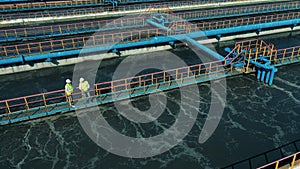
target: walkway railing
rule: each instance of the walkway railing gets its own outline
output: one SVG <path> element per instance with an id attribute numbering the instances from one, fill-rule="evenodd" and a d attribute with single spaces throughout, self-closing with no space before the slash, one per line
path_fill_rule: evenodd
<path id="1" fill-rule="evenodd" d="M 36 27 L 18 28 L 14 29 L 0 30 L 0 42 L 9 41 L 19 40 L 29 38 L 40 38 L 58 36 L 91 32 L 102 30 L 108 30 L 112 29 L 121 28 L 140 26 L 144 26 L 146 21 L 141 17 L 134 18 L 123 18 L 115 20 L 103 20 L 88 22 L 84 22 L 68 24 L 53 25 L 47 26 Z M 286 10 L 296 9 L 300 8 L 299 1 L 289 2 L 272 4 L 268 4 L 252 6 L 233 8 L 224 8 L 208 10 L 204 10 L 188 12 L 179 13 L 173 14 L 178 18 L 189 21 L 191 20 L 206 19 L 218 17 L 218 18 L 222 17 L 235 16 L 247 15 L 256 13 L 271 12 Z M 238 25 L 239 23 L 243 24 L 244 21 L 240 20 L 241 21 L 236 21 Z M 259 18 L 255 18 L 255 20 L 264 20 Z M 221 23 L 217 25 L 223 26 Z M 207 27 L 214 27 L 212 25 Z M 232 23 L 236 23 L 233 20 Z"/>
<path id="2" fill-rule="evenodd" d="M 154 73 L 147 74 L 139 76 L 128 78 L 106 82 L 95 84 L 96 95 L 104 94 L 109 91 L 113 94 L 121 92 L 128 92 L 132 94 L 138 88 L 143 88 L 146 92 L 148 85 L 153 85 L 157 88 L 159 88 L 159 84 L 166 83 L 170 86 L 173 81 L 182 83 L 184 79 L 192 77 L 195 78 L 200 75 L 207 77 L 211 74 L 215 74 L 216 75 L 224 71 L 223 67 L 225 62 L 223 61 L 216 61 L 214 62 L 204 63 L 191 66 L 173 69 Z"/>
<path id="3" fill-rule="evenodd" d="M 192 6 L 212 3 L 231 2 L 242 2 L 247 0 L 238 0 L 240 1 L 232 0 L 193 0 L 191 1 L 176 1 L 166 2 L 154 4 L 136 4 L 123 6 L 113 7 L 103 7 L 79 9 L 73 10 L 69 9 L 57 11 L 50 11 L 38 12 L 22 14 L 13 14 L 7 15 L 9 14 L 3 15 L 1 16 L 0 21 L 6 21 L 20 19 L 20 18 L 25 19 L 41 19 L 49 17 L 54 18 L 63 17 L 67 17 L 83 15 L 93 15 L 105 12 L 114 12 L 121 13 L 119 12 L 137 11 L 137 9 L 140 13 L 140 10 L 148 11 L 149 8 L 153 8 L 154 12 L 156 11 L 169 10 L 167 9 L 177 8 L 179 9 L 185 6 Z M 119 15 L 123 15 L 125 14 L 121 14 Z"/>
<path id="4" fill-rule="evenodd" d="M 106 0 L 80 0 L 72 1 L 66 0 L 68 1 L 51 1 L 45 2 L 25 3 L 5 4 L 0 5 L 0 12 L 10 12 L 19 11 L 38 10 L 51 9 L 62 8 L 79 7 L 83 7 L 98 6 L 108 4 L 104 1 Z M 156 2 L 160 0 L 118 0 L 120 4 L 133 3 L 152 2 Z"/>
<path id="5" fill-rule="evenodd" d="M 97 31 L 111 30 L 120 28 L 124 29 L 125 28 L 135 28 L 145 26 L 145 19 L 141 17 L 135 17 L 133 18 L 125 18 L 110 20 L 101 20 L 89 22 L 82 22 L 70 24 L 53 25 L 47 26 L 36 27 L 18 28 L 14 29 L 0 30 L 0 41 L 11 41 L 24 39 L 29 38 L 41 38 L 59 36 L 76 34 L 83 33 L 87 33 Z"/>
<path id="6" fill-rule="evenodd" d="M 233 51 L 238 54 L 243 53 L 242 57 L 244 58 L 243 61 L 243 66 L 242 71 L 246 73 L 249 73 L 249 71 L 251 65 L 249 60 L 254 59 L 255 62 L 259 57 L 263 56 L 266 57 L 270 60 L 271 64 L 275 66 L 279 66 L 300 61 L 300 46 L 296 46 L 288 48 L 280 49 L 276 49 L 273 44 L 269 44 L 262 40 L 256 39 L 252 40 L 249 40 L 238 42 L 234 45 L 236 46 L 234 50 Z"/>
<path id="7" fill-rule="evenodd" d="M 230 8 L 222 8 L 216 9 L 204 10 L 188 12 L 176 13 L 175 15 L 181 18 L 189 21 L 193 20 L 208 19 L 237 16 L 250 15 L 275 12 L 291 10 L 295 10 L 300 8 L 300 1 L 295 1 L 291 2 L 288 2 L 276 3 L 257 5 L 249 6 L 245 6 Z"/>
<path id="8" fill-rule="evenodd" d="M 90 42 L 84 47 L 107 46 L 117 43 L 126 43 L 130 42 L 143 40 L 162 35 L 168 35 L 181 34 L 199 31 L 200 30 L 209 30 L 227 28 L 264 23 L 268 23 L 277 22 L 282 20 L 299 19 L 300 17 L 300 12 L 292 12 L 288 13 L 269 15 L 253 17 L 233 19 L 230 20 L 207 22 L 197 24 L 198 27 L 194 26 L 185 29 L 181 31 L 167 33 L 157 28 L 151 29 L 138 29 L 133 31 L 113 33 L 104 33 L 100 35 L 81 37 L 48 41 L 24 44 L 4 46 L 0 46 L 0 56 L 2 56 L 0 59 L 18 57 L 22 55 L 27 55 L 40 54 L 54 52 L 59 51 L 81 49 L 86 42 Z M 141 24 L 145 24 L 141 20 L 137 20 L 137 22 L 141 22 Z M 175 23 L 175 27 L 180 24 Z M 276 56 L 276 54 L 272 56 Z"/>
<path id="9" fill-rule="evenodd" d="M 113 33 L 109 33 L 83 37 L 79 37 L 66 39 L 47 41 L 16 45 L 4 46 L 0 46 L 0 56 L 2 56 L 0 59 L 3 59 L 13 57 L 17 57 L 21 55 L 27 55 L 40 54 L 60 51 L 80 49 L 84 46 L 85 48 L 101 46 L 107 46 L 112 45 L 118 43 L 126 43 L 134 41 L 138 41 L 167 34 L 167 35 L 184 34 L 197 31 L 199 29 L 191 27 L 191 29 L 174 32 L 167 33 L 157 28 L 147 29 L 137 29 L 133 31 Z M 174 27 L 180 26 L 179 24 Z"/>
<path id="10" fill-rule="evenodd" d="M 270 150 L 256 155 L 224 167 L 220 168 L 223 169 L 235 169 L 240 168 L 245 169 L 298 169 L 299 167 L 299 162 L 300 156 L 299 151 L 300 149 L 299 145 L 300 141 L 299 139 Z M 293 163 L 294 158 L 295 158 L 294 167 L 290 168 Z M 277 162 L 278 164 L 277 168 L 276 168 Z M 290 166 L 288 165 L 286 164 L 290 164 Z"/>
<path id="11" fill-rule="evenodd" d="M 244 55 L 248 60 L 253 59 L 257 60 L 256 59 L 260 56 L 268 56 L 270 61 L 276 66 L 278 64 L 282 64 L 286 62 L 284 61 L 291 61 L 295 59 L 300 56 L 300 46 L 296 46 L 288 48 L 280 49 L 276 49 L 273 44 L 269 44 L 262 40 L 255 40 L 244 41 L 236 43 L 236 44 L 241 46 L 239 53 L 240 52 L 245 49 Z"/>
<path id="12" fill-rule="evenodd" d="M 243 26 L 257 24 L 268 23 L 281 21 L 285 20 L 298 19 L 300 18 L 300 12 L 287 12 L 289 13 L 284 13 L 268 15 L 264 15 L 251 17 L 247 17 L 232 19 L 225 20 L 214 22 L 208 22 L 198 23 L 197 25 L 200 30 L 208 30 L 215 29 L 230 28 L 234 27 Z"/>
<path id="13" fill-rule="evenodd" d="M 256 169 L 296 169 L 300 168 L 300 152 L 298 152 L 294 154 L 281 159 L 268 164 L 258 168 Z"/>
<path id="14" fill-rule="evenodd" d="M 142 95 L 148 93 L 155 92 L 164 89 L 168 89 L 208 80 L 224 76 L 224 61 L 217 61 L 213 62 L 205 63 L 195 65 L 152 73 L 113 81 L 94 84 L 94 88 L 88 92 L 91 93 L 91 98 L 95 104 L 99 104 L 106 103 L 126 98 Z M 57 111 L 64 109 L 70 110 L 67 98 L 63 90 L 58 90 L 49 92 L 9 99 L 0 101 L 0 125 L 5 123 L 2 121 L 8 120 L 8 123 L 17 118 L 22 118 L 44 113 L 53 113 L 53 110 Z M 81 93 L 76 91 L 72 96 L 76 106 L 82 104 Z"/>
<path id="15" fill-rule="evenodd" d="M 228 56 L 231 55 L 235 52 L 238 53 L 243 53 L 243 57 L 247 59 L 247 57 L 253 57 L 257 56 L 251 52 L 261 54 L 271 48 L 275 52 L 277 52 L 277 58 L 280 54 L 281 58 L 286 58 L 285 61 L 281 60 L 281 62 L 289 63 L 292 61 L 291 57 L 299 62 L 299 52 L 300 47 L 294 47 L 283 49 L 274 49 L 274 44 L 269 44 L 261 40 L 256 39 L 237 43 L 233 51 L 231 52 L 222 60 L 206 63 L 198 64 L 190 66 L 155 72 L 138 76 L 132 77 L 106 82 L 96 83 L 90 91 L 91 95 L 91 99 L 94 105 L 101 104 L 151 93 L 162 90 L 166 90 L 178 87 L 224 77 L 234 73 L 230 65 L 234 62 L 238 62 L 238 58 L 233 59 Z M 0 125 L 15 122 L 12 120 L 22 121 L 23 118 L 28 119 L 42 116 L 46 116 L 63 111 L 68 111 L 73 110 L 68 103 L 68 99 L 63 90 L 58 90 L 49 92 L 9 99 L 0 101 Z M 73 95 L 74 101 L 80 108 L 84 105 L 87 98 L 81 99 L 81 92 L 75 92 Z M 278 52 L 279 51 L 292 51 L 295 53 L 283 52 Z M 248 63 L 243 65 L 248 68 Z"/>
<path id="16" fill-rule="evenodd" d="M 53 1 L 43 2 L 25 3 L 20 3 L 8 4 L 4 4 L 0 5 L 0 12 L 11 12 L 15 11 L 34 10 L 49 9 L 67 7 L 76 7 L 83 6 L 100 5 L 104 3 L 104 0 L 100 0 L 100 2 L 97 1 L 99 0 L 77 0 L 75 1 Z"/>

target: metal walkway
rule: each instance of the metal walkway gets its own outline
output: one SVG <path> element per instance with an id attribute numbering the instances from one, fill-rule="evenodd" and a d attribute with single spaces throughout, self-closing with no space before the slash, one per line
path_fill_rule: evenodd
<path id="1" fill-rule="evenodd" d="M 100 7 L 77 9 L 69 9 L 52 11 L 36 12 L 32 12 L 17 14 L 3 14 L 0 19 L 0 27 L 6 27 L 17 26 L 32 23 L 40 24 L 45 22 L 51 20 L 51 23 L 56 22 L 68 21 L 73 20 L 102 18 L 109 17 L 118 17 L 130 14 L 145 12 L 166 12 L 171 11 L 193 10 L 205 7 L 205 8 L 209 7 L 214 8 L 218 5 L 224 6 L 243 5 L 247 5 L 251 4 L 251 1 L 243 0 L 238 1 L 232 0 L 210 0 L 205 1 L 199 0 L 193 0 L 191 1 L 175 1 L 159 3 L 137 4 L 115 7 Z M 277 7 L 279 11 L 283 9 L 284 10 L 289 10 L 298 9 L 299 5 L 297 0 L 296 2 L 284 2 L 288 5 L 283 4 Z M 268 10 L 268 8 L 262 7 L 261 9 L 257 8 L 253 8 L 252 10 L 257 11 Z M 267 2 L 266 0 L 261 2 Z"/>
<path id="2" fill-rule="evenodd" d="M 0 30 L 0 42 L 14 41 L 21 40 L 28 40 L 33 39 L 54 37 L 70 35 L 74 35 L 84 33 L 92 33 L 96 31 L 131 27 L 137 26 L 139 27 L 145 25 L 145 22 L 141 16 L 136 18 L 123 18 L 116 20 L 103 20 L 88 22 L 82 22 L 69 24 L 51 25 L 47 26 L 31 27 L 20 28 L 12 29 Z M 174 16 L 179 18 L 183 20 L 190 21 L 212 19 L 228 17 L 248 15 L 260 13 L 260 14 L 265 13 L 284 11 L 291 10 L 300 9 L 299 1 L 295 1 L 295 2 L 267 4 L 243 7 L 226 8 L 205 10 L 196 11 L 188 12 L 175 13 Z M 262 21 L 265 19 L 257 18 L 258 21 Z M 295 13 L 295 18 L 299 14 Z M 290 19 L 286 17 L 282 19 Z"/>
<path id="3" fill-rule="evenodd" d="M 268 151 L 259 154 L 246 159 L 235 163 L 230 165 L 223 168 L 221 169 L 298 169 L 300 164 L 300 140 L 296 140 L 294 141 L 289 143 Z M 286 153 L 287 152 L 297 152 L 293 154 Z"/>
<path id="4" fill-rule="evenodd" d="M 97 35 L 64 39 L 55 40 L 23 44 L 4 46 L 0 46 L 0 65 L 6 65 L 18 63 L 21 64 L 30 61 L 44 61 L 45 59 L 49 60 L 53 58 L 57 58 L 74 55 L 77 55 L 81 52 L 90 53 L 88 52 L 119 50 L 134 47 L 140 47 L 149 45 L 174 43 L 172 42 L 180 40 L 180 37 L 186 34 L 191 37 L 196 38 L 207 36 L 218 36 L 220 37 L 225 34 L 247 31 L 256 31 L 258 32 L 264 29 L 282 26 L 297 26 L 300 22 L 300 11 L 280 14 L 259 16 L 255 17 L 248 17 L 228 20 L 207 22 L 200 23 L 195 25 L 182 21 L 178 21 L 164 25 L 172 30 L 167 32 L 159 28 L 138 29 L 134 31 L 114 32 L 102 33 Z M 144 25 L 146 21 L 137 19 L 138 20 L 128 20 L 128 24 L 134 22 L 138 25 Z M 122 19 L 120 22 L 116 22 L 116 26 L 123 22 Z M 81 51 L 84 46 L 85 50 Z"/>
<path id="5" fill-rule="evenodd" d="M 97 105 L 144 95 L 164 90 L 172 89 L 188 85 L 212 80 L 237 74 L 254 72 L 257 70 L 256 65 L 250 62 L 250 59 L 256 59 L 261 56 L 266 56 L 273 66 L 277 66 L 299 62 L 300 62 L 300 46 L 283 49 L 275 49 L 274 45 L 266 43 L 262 40 L 255 39 L 253 40 L 238 42 L 233 50 L 221 60 L 174 69 L 161 71 L 129 78 L 94 84 L 94 88 L 90 91 L 92 94 L 91 98 L 81 98 L 81 93 L 74 93 L 73 95 L 76 105 L 76 109 L 80 109 Z M 69 104 L 63 90 L 49 92 L 0 101 L 0 125 L 4 125 L 37 118 L 75 110 L 75 108 L 69 106 Z M 210 53 L 209 52 L 200 46 L 199 48 L 206 53 Z M 186 41 L 193 43 L 190 45 L 196 45 L 193 41 Z M 87 99 L 91 99 L 91 103 L 87 103 Z"/>
<path id="6" fill-rule="evenodd" d="M 89 7 L 105 5 L 109 4 L 114 5 L 122 4 L 137 3 L 153 2 L 157 2 L 160 0 L 78 0 L 74 1 L 50 1 L 46 2 L 22 3 L 8 4 L 4 4 L 0 5 L 0 13 L 9 13 L 14 12 L 31 11 L 46 10 L 53 9 L 70 8 L 81 7 Z"/>

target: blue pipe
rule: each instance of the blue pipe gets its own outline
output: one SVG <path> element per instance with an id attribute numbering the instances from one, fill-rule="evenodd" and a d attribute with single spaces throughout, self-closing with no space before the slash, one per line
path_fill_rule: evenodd
<path id="1" fill-rule="evenodd" d="M 159 28 L 165 31 L 170 31 L 172 30 L 167 27 L 163 26 L 164 25 L 151 21 L 153 20 L 147 19 L 146 18 L 146 22 L 151 25 L 155 27 Z"/>
<path id="2" fill-rule="evenodd" d="M 264 79 L 266 71 L 264 70 L 262 70 L 262 72 L 261 79 L 259 80 L 264 81 Z"/>
<path id="3" fill-rule="evenodd" d="M 261 71 L 258 67 L 257 72 L 257 79 L 259 80 L 261 76 Z"/>
<path id="4" fill-rule="evenodd" d="M 0 65 L 14 64 L 19 63 L 23 63 L 24 61 L 20 55 L 19 57 L 15 58 L 9 58 L 1 59 L 0 61 Z"/>
<path id="5" fill-rule="evenodd" d="M 254 30 L 258 28 L 258 27 L 265 28 L 295 24 L 296 24 L 300 23 L 300 19 L 291 19 L 293 20 L 282 21 L 270 23 L 258 24 L 254 25 L 242 26 L 237 27 L 220 29 L 204 31 L 194 32 L 188 34 L 184 34 L 172 36 L 166 36 L 156 37 L 151 39 L 147 41 L 138 42 L 134 42 L 127 44 L 123 44 L 115 45 L 115 49 L 120 49 L 117 47 L 124 49 L 128 47 L 138 47 L 146 45 L 151 45 L 161 43 L 163 43 L 176 40 L 185 39 L 186 35 L 192 38 L 198 38 L 206 36 L 212 36 L 220 34 L 220 35 L 230 33 L 236 33 L 240 31 L 248 31 L 254 29 Z M 0 61 L 0 65 L 4 65 L 18 63 L 22 63 L 22 59 L 9 58 L 5 59 L 1 60 Z M 62 52 L 53 52 L 55 53 L 50 53 L 45 55 L 51 55 L 51 57 L 55 57 L 66 56 L 68 55 L 68 53 L 62 54 Z M 26 57 L 25 55 L 25 60 L 36 60 L 33 58 L 41 59 L 46 58 L 46 59 L 50 57 L 44 57 L 40 56 L 41 54 L 37 55 L 39 56 L 34 56 Z M 107 49 L 111 49 L 111 47 L 107 47 L 101 48 L 101 47 L 96 49 L 99 49 L 94 51 L 106 51 Z M 213 55 L 211 56 L 215 56 L 219 59 L 223 59 L 223 56 L 219 57 L 218 55 Z M 167 28 L 163 26 L 158 24 L 162 29 L 166 29 Z M 70 51 L 66 51 L 64 52 L 68 52 Z"/>
<path id="6" fill-rule="evenodd" d="M 269 85 L 271 86 L 273 82 L 275 71 L 276 73 L 278 69 L 277 68 L 273 68 L 271 71 L 271 77 L 270 75 Z"/>
<path id="7" fill-rule="evenodd" d="M 270 76 L 270 70 L 268 70 L 267 73 L 266 77 L 265 82 L 266 83 L 268 84 Z"/>
<path id="8" fill-rule="evenodd" d="M 211 36 L 222 35 L 231 33 L 235 33 L 249 31 L 253 30 L 254 31 L 258 29 L 263 29 L 276 27 L 285 26 L 289 26 L 295 24 L 297 24 L 296 25 L 300 23 L 300 19 L 299 18 L 297 19 L 285 20 L 281 21 L 266 23 L 257 24 L 241 26 L 233 27 L 229 28 L 217 29 L 204 31 L 206 36 Z"/>
<path id="9" fill-rule="evenodd" d="M 192 45 L 196 46 L 198 48 L 207 53 L 211 56 L 219 60 L 224 60 L 224 57 L 219 54 L 216 52 L 201 44 L 195 40 L 187 36 L 186 35 L 185 40 L 186 40 Z"/>

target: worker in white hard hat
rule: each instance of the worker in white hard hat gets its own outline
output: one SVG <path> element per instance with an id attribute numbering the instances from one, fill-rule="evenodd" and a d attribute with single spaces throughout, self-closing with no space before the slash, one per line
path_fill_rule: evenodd
<path id="1" fill-rule="evenodd" d="M 88 81 L 83 78 L 80 78 L 79 83 L 79 90 L 80 90 L 82 94 L 82 98 L 90 97 L 90 93 L 89 90 L 90 86 L 88 82 Z"/>
<path id="2" fill-rule="evenodd" d="M 69 101 L 70 106 L 74 107 L 72 105 L 73 100 L 72 95 L 73 91 L 73 87 L 71 83 L 71 80 L 70 79 L 66 79 L 65 92 L 68 103 Z"/>

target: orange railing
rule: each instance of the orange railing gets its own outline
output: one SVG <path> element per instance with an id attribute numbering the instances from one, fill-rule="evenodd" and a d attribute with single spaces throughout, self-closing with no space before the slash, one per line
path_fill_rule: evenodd
<path id="1" fill-rule="evenodd" d="M 145 26 L 145 19 L 140 17 L 135 17 L 133 18 L 125 18 L 110 20 L 103 20 L 88 22 L 84 22 L 68 24 L 55 25 L 45 26 L 36 27 L 18 28 L 14 29 L 0 30 L 0 39 L 10 39 L 14 40 L 14 39 L 27 37 L 48 36 L 59 35 L 71 33 L 84 33 L 89 30 L 97 31 L 104 30 L 109 30 L 119 28 L 134 27 L 134 28 L 142 26 Z"/>
<path id="2" fill-rule="evenodd" d="M 81 37 L 41 42 L 16 45 L 6 46 L 0 46 L 0 55 L 6 57 L 15 57 L 21 54 L 30 55 L 36 53 L 50 53 L 48 52 L 76 49 L 81 49 L 87 40 L 92 43 L 85 46 L 99 45 L 106 46 L 116 43 L 127 41 L 137 41 L 143 39 L 148 39 L 154 36 L 164 35 L 167 34 L 159 29 L 153 29 L 141 30 L 137 29 L 134 31 L 127 32 L 109 33 L 100 35 L 96 35 L 89 37 Z M 176 34 L 194 32 L 199 30 L 205 30 L 225 28 L 240 26 L 278 21 L 283 20 L 300 18 L 300 12 L 291 12 L 289 13 L 279 14 L 259 16 L 255 17 L 243 18 L 234 19 L 230 20 L 207 22 L 197 24 L 198 28 L 195 25 L 187 28 L 189 28 L 180 32 L 175 32 Z M 136 20 L 139 22 L 144 22 L 140 20 Z M 182 23 L 178 23 L 177 26 Z M 172 32 L 169 33 L 172 34 Z"/>
<path id="3" fill-rule="evenodd" d="M 92 93 L 92 97 L 96 97 L 100 99 L 101 102 L 105 100 L 105 96 L 110 94 L 112 95 L 121 92 L 129 92 L 132 94 L 136 89 L 149 90 L 148 86 L 154 86 L 159 89 L 159 84 L 165 83 L 170 86 L 175 81 L 180 84 L 183 84 L 185 79 L 190 78 L 208 78 L 213 75 L 220 75 L 222 74 L 225 61 L 216 61 L 214 62 L 204 63 L 185 67 L 162 71 L 123 79 L 100 83 L 94 84 L 94 88 L 90 92 Z M 42 106 L 46 106 L 60 103 L 67 102 L 67 99 L 65 95 L 64 90 L 53 91 L 44 93 L 4 100 L 0 101 L 0 114 L 10 114 L 17 111 L 23 110 L 27 110 L 38 107 Z M 81 95 L 80 91 L 73 94 L 75 102 L 79 100 Z"/>
<path id="4" fill-rule="evenodd" d="M 299 1 L 295 1 L 293 2 L 287 2 L 281 3 L 267 4 L 251 6 L 246 6 L 230 8 L 222 8 L 207 10 L 196 11 L 188 12 L 176 13 L 175 15 L 181 18 L 186 19 L 208 18 L 215 17 L 219 18 L 221 16 L 240 15 L 250 13 L 256 14 L 254 13 L 269 12 L 274 12 L 279 10 L 283 10 L 296 9 L 299 7 L 300 3 Z"/>
<path id="5" fill-rule="evenodd" d="M 124 18 L 116 20 L 104 20 L 89 22 L 85 22 L 70 24 L 55 25 L 38 27 L 19 28 L 15 29 L 0 30 L 0 39 L 4 40 L 10 38 L 11 40 L 19 38 L 29 37 L 44 36 L 48 36 L 64 34 L 71 33 L 78 33 L 86 31 L 96 31 L 99 29 L 111 29 L 119 27 L 123 27 L 136 25 L 141 26 L 145 25 L 144 19 L 141 17 L 134 18 Z M 267 10 L 274 10 L 284 8 L 294 8 L 299 6 L 298 1 L 292 2 L 276 4 L 258 5 L 260 6 L 245 7 L 220 9 L 206 10 L 197 11 L 180 13 L 176 13 L 175 16 L 181 19 L 193 19 L 209 17 L 224 15 L 239 14 L 250 12 L 257 12 Z M 235 25 L 233 26 L 243 25 L 243 23 L 250 24 L 247 22 L 259 21 L 264 22 L 269 20 L 265 18 L 260 18 L 243 21 L 244 17 L 239 20 L 231 20 L 227 22 Z M 225 22 L 217 22 L 215 26 L 209 21 L 210 25 L 199 25 L 204 29 L 211 29 L 217 25 L 222 28 L 229 27 L 233 25 L 222 25 L 227 23 Z M 294 15 L 296 18 L 297 14 Z"/>
<path id="6" fill-rule="evenodd" d="M 300 152 L 298 152 L 294 154 L 281 159 L 268 164 L 258 168 L 256 169 L 295 169 L 300 167 Z"/>
<path id="7" fill-rule="evenodd" d="M 0 10 L 4 11 L 5 10 L 20 10 L 27 9 L 44 8 L 50 8 L 68 6 L 79 6 L 90 5 L 94 4 L 103 3 L 104 0 L 81 0 L 71 1 L 67 0 L 69 1 L 50 1 L 46 2 L 24 3 L 5 4 L 0 5 Z"/>
<path id="8" fill-rule="evenodd" d="M 271 56 L 272 58 L 270 59 L 276 63 L 283 63 L 287 60 L 293 60 L 294 58 L 295 57 L 300 55 L 300 46 L 296 46 L 296 47 L 287 48 L 283 49 L 275 50 L 272 51 Z"/>
<path id="9" fill-rule="evenodd" d="M 248 40 L 239 42 L 237 42 L 235 46 L 239 45 L 240 46 L 239 50 L 238 54 L 239 53 L 243 50 L 245 50 L 245 57 L 249 58 L 250 59 L 257 59 L 259 55 L 260 56 L 266 56 L 270 57 L 270 61 L 273 61 L 275 64 L 280 63 L 284 63 L 286 59 L 287 60 L 293 60 L 294 58 L 295 57 L 300 56 L 300 46 L 291 47 L 289 48 L 279 49 L 275 49 L 274 45 L 270 43 L 271 44 L 269 44 L 262 40 L 256 39 L 252 40 Z"/>
<path id="10" fill-rule="evenodd" d="M 235 43 L 235 47 L 233 51 L 239 54 L 243 52 L 244 61 L 244 65 L 243 70 L 246 74 L 249 72 L 250 60 L 253 59 L 256 61 L 260 56 L 264 56 L 268 57 L 272 64 L 277 65 L 281 65 L 287 63 L 291 63 L 300 57 L 300 46 L 298 46 L 282 49 L 275 49 L 274 44 L 269 44 L 262 40 L 256 39 L 253 40 L 248 40 Z"/>
<path id="11" fill-rule="evenodd" d="M 27 13 L 23 15 L 18 14 L 2 15 L 1 19 L 0 20 L 5 21 L 22 18 L 25 19 L 31 18 L 38 19 L 36 18 L 54 17 L 69 16 L 88 15 L 95 14 L 107 11 L 114 12 L 126 12 L 130 11 L 143 10 L 148 11 L 150 7 L 152 9 L 151 10 L 156 12 L 158 11 L 162 11 L 171 9 L 176 7 L 189 6 L 203 4 L 211 3 L 230 2 L 238 2 L 235 0 L 217 0 L 219 1 L 213 0 L 194 0 L 190 1 L 175 1 L 152 4 L 151 3 L 145 4 L 136 4 L 123 6 L 113 7 L 105 7 L 89 8 L 72 10 L 56 11 L 48 11 L 31 13 Z M 247 1 L 245 0 L 238 0 L 241 1 Z"/>
<path id="12" fill-rule="evenodd" d="M 193 31 L 197 31 L 197 28 L 191 27 L 189 28 L 191 29 L 174 32 L 167 33 L 157 28 L 153 29 L 136 29 L 133 31 L 113 33 L 102 34 L 90 36 L 65 39 L 48 41 L 30 43 L 26 44 L 13 45 L 7 46 L 0 46 L 0 55 L 6 57 L 15 57 L 21 54 L 26 55 L 38 54 L 47 53 L 58 51 L 70 50 L 81 49 L 84 45 L 86 48 L 100 46 L 107 46 L 112 45 L 116 43 L 122 43 L 130 41 L 138 41 L 143 39 L 147 39 L 161 35 L 167 35 L 180 34 L 189 33 Z M 176 27 L 181 27 L 180 23 Z"/>
<path id="13" fill-rule="evenodd" d="M 215 29 L 228 28 L 240 26 L 250 25 L 263 23 L 267 23 L 279 21 L 294 19 L 299 19 L 300 17 L 300 12 L 287 12 L 289 13 L 284 13 L 269 15 L 263 15 L 251 17 L 246 17 L 233 19 L 218 21 L 198 23 L 197 25 L 200 30 L 210 30 Z"/>

